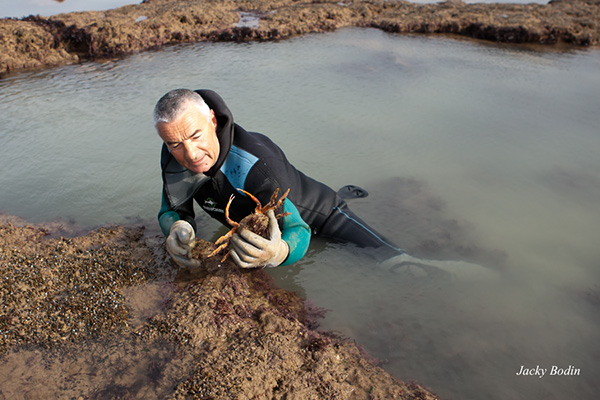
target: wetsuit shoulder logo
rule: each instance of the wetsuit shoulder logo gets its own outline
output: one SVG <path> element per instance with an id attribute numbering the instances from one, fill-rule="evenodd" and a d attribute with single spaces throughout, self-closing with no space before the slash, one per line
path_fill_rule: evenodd
<path id="1" fill-rule="evenodd" d="M 224 213 L 224 210 L 218 207 L 218 203 L 213 200 L 213 199 L 209 197 L 204 200 L 204 205 L 203 203 L 202 207 L 205 211 L 212 212 Z"/>

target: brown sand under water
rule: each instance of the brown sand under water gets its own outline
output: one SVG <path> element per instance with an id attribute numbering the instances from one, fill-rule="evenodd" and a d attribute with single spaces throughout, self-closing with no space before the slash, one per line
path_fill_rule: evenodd
<path id="1" fill-rule="evenodd" d="M 433 399 L 437 397 L 421 385 L 398 381 L 377 366 L 356 344 L 314 329 L 318 311 L 308 309 L 297 295 L 273 286 L 270 278 L 263 270 L 241 271 L 230 263 L 204 257 L 215 246 L 202 240 L 195 253 L 204 261 L 201 269 L 177 271 L 168 261 L 161 238 L 145 235 L 143 227 L 103 227 L 82 236 L 67 237 L 65 227 L 56 224 L 32 225 L 12 217 L 0 217 L 0 398 L 108 398 L 181 399 L 186 398 L 235 399 L 330 399 Z"/>

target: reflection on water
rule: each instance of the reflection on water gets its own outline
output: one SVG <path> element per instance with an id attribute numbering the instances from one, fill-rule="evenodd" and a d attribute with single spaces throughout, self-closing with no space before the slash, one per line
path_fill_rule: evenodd
<path id="1" fill-rule="evenodd" d="M 174 87 L 213 88 L 225 98 L 241 126 L 266 133 L 285 149 L 289 159 L 304 172 L 337 188 L 350 183 L 366 188 L 371 196 L 349 203 L 359 215 L 416 257 L 441 260 L 461 260 L 483 267 L 457 272 L 422 266 L 378 264 L 365 250 L 315 240 L 306 258 L 295 265 L 271 271 L 281 285 L 299 291 L 318 306 L 330 310 L 321 326 L 351 337 L 384 362 L 383 367 L 400 378 L 411 378 L 427 384 L 443 398 L 477 399 L 558 398 L 595 399 L 600 327 L 600 212 L 600 161 L 598 157 L 600 116 L 600 52 L 592 51 L 552 52 L 450 39 L 391 35 L 373 30 L 349 29 L 276 43 L 186 45 L 140 54 L 118 62 L 93 63 L 14 75 L 0 81 L 1 126 L 0 209 L 34 220 L 72 219 L 87 225 L 141 218 L 156 228 L 155 217 L 160 204 L 159 140 L 151 125 L 152 106 L 161 95 Z M 521 365 L 581 369 L 578 376 L 517 377 Z M 210 239 L 220 233 L 218 225 L 199 214 L 200 235 Z"/>

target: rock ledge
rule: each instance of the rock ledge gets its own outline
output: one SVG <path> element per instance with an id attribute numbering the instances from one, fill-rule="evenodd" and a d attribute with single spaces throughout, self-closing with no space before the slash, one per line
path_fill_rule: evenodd
<path id="1" fill-rule="evenodd" d="M 566 43 L 578 46 L 597 46 L 600 42 L 600 0 L 553 0 L 548 5 L 532 4 L 466 4 L 459 0 L 453 0 L 437 4 L 416 4 L 398 0 L 354 0 L 350 1 L 324 0 L 300 1 L 294 0 L 146 0 L 138 5 L 130 5 L 106 11 L 66 13 L 50 17 L 31 16 L 21 19 L 0 19 L 0 74 L 12 71 L 73 63 L 89 59 L 118 57 L 171 44 L 204 41 L 230 41 L 275 40 L 310 33 L 329 31 L 344 27 L 375 27 L 389 32 L 431 34 L 456 34 L 495 42 L 552 44 Z"/>

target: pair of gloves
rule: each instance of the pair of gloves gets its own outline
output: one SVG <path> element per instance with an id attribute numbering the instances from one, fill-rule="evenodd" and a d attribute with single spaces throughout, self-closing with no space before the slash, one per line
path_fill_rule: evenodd
<path id="1" fill-rule="evenodd" d="M 285 261 L 289 253 L 289 247 L 286 242 L 281 239 L 281 232 L 273 210 L 269 210 L 266 215 L 269 219 L 269 225 L 270 239 L 264 238 L 246 229 L 242 229 L 233 235 L 230 240 L 230 256 L 239 267 L 244 268 L 269 267 L 276 267 Z M 166 240 L 167 251 L 179 266 L 191 268 L 200 267 L 200 261 L 191 257 L 191 253 L 195 243 L 195 235 L 192 227 L 187 221 L 179 220 L 172 225 L 169 235 Z"/>

